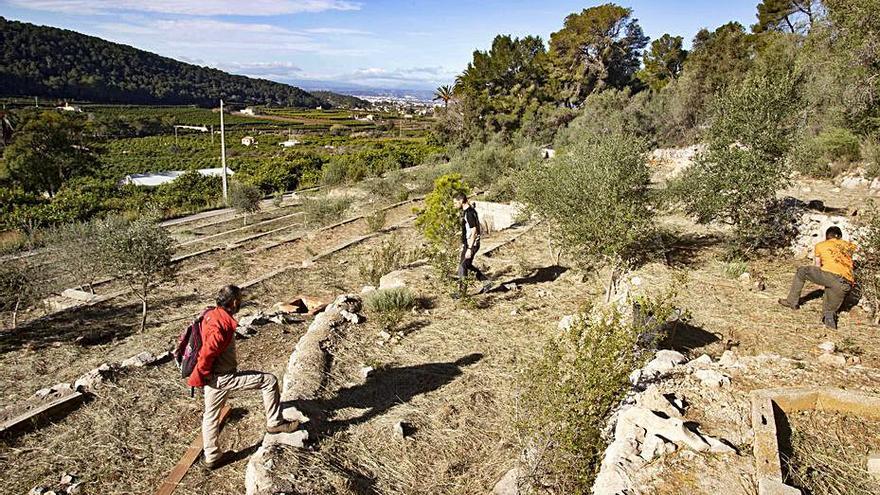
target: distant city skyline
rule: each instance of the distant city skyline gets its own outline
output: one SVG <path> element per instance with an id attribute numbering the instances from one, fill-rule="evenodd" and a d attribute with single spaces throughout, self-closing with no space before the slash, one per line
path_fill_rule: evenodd
<path id="1" fill-rule="evenodd" d="M 466 67 L 474 50 L 486 50 L 496 34 L 539 35 L 547 42 L 551 33 L 560 29 L 567 15 L 604 2 L 493 0 L 465 0 L 406 2 L 383 0 L 252 0 L 248 1 L 210 0 L 187 2 L 176 0 L 0 0 L 0 16 L 15 20 L 69 29 L 195 64 L 211 66 L 234 73 L 312 88 L 385 89 L 431 89 L 451 82 Z M 635 1 L 615 2 L 631 9 L 647 35 L 654 39 L 665 33 L 683 36 L 688 44 L 701 27 L 712 29 L 732 20 L 748 26 L 755 22 L 756 0 L 733 0 L 725 2 L 702 0 Z"/>

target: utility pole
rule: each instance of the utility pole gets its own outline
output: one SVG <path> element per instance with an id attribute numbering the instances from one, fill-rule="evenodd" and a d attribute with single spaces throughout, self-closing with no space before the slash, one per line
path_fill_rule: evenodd
<path id="1" fill-rule="evenodd" d="M 225 137 L 224 115 L 224 108 L 222 98 L 220 101 L 220 122 L 221 144 L 221 156 L 223 197 L 224 203 L 228 203 L 227 173 L 226 162 Z"/>
<path id="2" fill-rule="evenodd" d="M 212 125 L 210 126 L 211 140 L 211 144 L 213 147 L 214 141 L 214 126 Z"/>

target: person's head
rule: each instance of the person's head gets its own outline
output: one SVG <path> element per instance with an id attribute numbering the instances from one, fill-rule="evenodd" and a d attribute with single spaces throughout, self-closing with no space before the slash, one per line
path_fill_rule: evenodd
<path id="1" fill-rule="evenodd" d="M 218 307 L 222 307 L 231 314 L 237 313 L 241 306 L 242 292 L 240 288 L 234 285 L 227 285 L 221 288 L 217 296 L 216 303 Z"/>
<path id="2" fill-rule="evenodd" d="M 463 209 L 468 204 L 468 200 L 466 195 L 461 192 L 457 192 L 453 197 L 453 202 L 456 208 Z"/>
<path id="3" fill-rule="evenodd" d="M 826 240 L 835 239 L 841 239 L 843 235 L 840 228 L 836 226 L 831 226 L 826 231 Z"/>

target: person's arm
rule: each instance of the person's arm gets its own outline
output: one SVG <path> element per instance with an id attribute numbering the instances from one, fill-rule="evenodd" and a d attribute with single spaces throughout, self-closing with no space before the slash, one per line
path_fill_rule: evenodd
<path id="1" fill-rule="evenodd" d="M 228 344 L 224 338 L 219 322 L 215 319 L 211 319 L 210 321 L 206 322 L 203 331 L 203 341 L 196 365 L 187 383 L 193 387 L 203 387 L 212 373 L 213 365 L 216 359 L 225 349 Z"/>
<path id="2" fill-rule="evenodd" d="M 470 259 L 473 255 L 473 247 L 475 246 L 477 239 L 479 235 L 479 221 L 475 213 L 469 212 L 466 216 L 466 220 L 468 225 L 471 229 L 471 233 L 467 240 L 466 249 L 466 257 Z"/>

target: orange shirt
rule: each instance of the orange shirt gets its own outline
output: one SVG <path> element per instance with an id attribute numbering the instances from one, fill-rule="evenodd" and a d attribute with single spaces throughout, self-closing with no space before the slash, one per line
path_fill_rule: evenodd
<path id="1" fill-rule="evenodd" d="M 853 270 L 853 255 L 856 250 L 856 246 L 852 243 L 841 239 L 830 239 L 819 243 L 815 247 L 815 255 L 821 262 L 821 266 L 822 270 L 838 275 L 853 283 L 855 280 Z"/>

